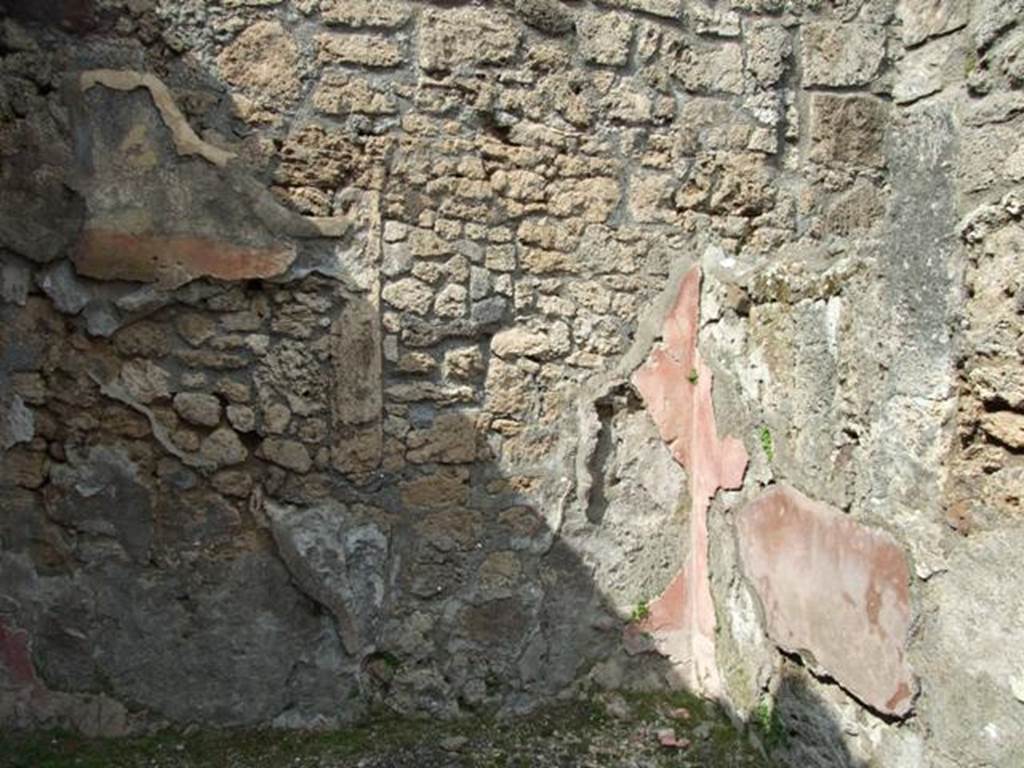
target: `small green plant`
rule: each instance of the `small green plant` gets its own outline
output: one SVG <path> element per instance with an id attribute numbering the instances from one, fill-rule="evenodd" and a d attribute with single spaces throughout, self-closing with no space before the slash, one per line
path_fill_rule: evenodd
<path id="1" fill-rule="evenodd" d="M 763 426 L 759 436 L 761 446 L 769 462 L 772 461 L 774 457 L 774 448 L 772 434 L 767 426 Z"/>
<path id="2" fill-rule="evenodd" d="M 634 622 L 640 622 L 647 618 L 650 614 L 649 606 L 646 600 L 640 600 L 633 608 L 631 615 L 631 620 Z"/>
<path id="3" fill-rule="evenodd" d="M 696 368 L 692 368 L 688 376 L 688 381 L 692 384 L 696 384 L 699 378 L 699 374 Z"/>
<path id="4" fill-rule="evenodd" d="M 973 50 L 969 50 L 964 59 L 964 76 L 969 77 L 973 72 L 977 66 L 978 63 L 977 56 Z"/>
<path id="5" fill-rule="evenodd" d="M 762 738 L 765 748 L 769 751 L 785 746 L 787 737 L 784 725 L 770 696 L 765 696 L 758 705 L 754 712 L 754 723 Z"/>

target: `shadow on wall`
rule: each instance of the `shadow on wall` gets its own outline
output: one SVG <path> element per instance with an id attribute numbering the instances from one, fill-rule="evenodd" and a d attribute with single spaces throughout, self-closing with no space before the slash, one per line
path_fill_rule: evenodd
<path id="1" fill-rule="evenodd" d="M 373 189 L 348 190 L 302 212 L 287 209 L 267 190 L 274 168 L 247 169 L 244 139 L 234 160 L 197 136 L 151 80 L 95 77 L 88 88 L 70 72 L 44 73 L 59 52 L 74 70 L 123 69 L 125 60 L 191 85 L 189 120 L 222 136 L 245 135 L 227 88 L 189 56 L 178 57 L 160 41 L 126 54 L 111 44 L 117 14 L 92 13 L 88 2 L 3 2 L 30 33 L 23 39 L 6 29 L 3 50 L 10 85 L 0 190 L 19 204 L 0 211 L 0 253 L 4 277 L 0 321 L 0 402 L 4 416 L 0 533 L 0 722 L 13 726 L 68 725 L 90 733 L 117 734 L 148 721 L 216 724 L 335 725 L 360 719 L 375 706 L 445 717 L 473 711 L 523 711 L 564 691 L 596 687 L 650 689 L 679 685 L 674 669 L 647 646 L 624 649 L 625 610 L 604 595 L 558 525 L 552 466 L 543 453 L 512 474 L 505 456 L 514 447 L 530 458 L 515 400 L 521 381 L 508 380 L 505 408 L 481 408 L 492 334 L 514 322 L 509 309 L 461 321 L 413 356 L 384 357 L 378 287 L 380 212 Z M 826 708 L 801 682 L 787 676 L 762 727 L 796 765 L 854 765 Z M 135 15 L 135 29 L 160 30 L 155 14 Z M 357 162 L 345 140 L 336 163 Z M 448 257 L 422 259 L 440 270 Z M 70 124 L 59 120 L 68 97 Z"/>

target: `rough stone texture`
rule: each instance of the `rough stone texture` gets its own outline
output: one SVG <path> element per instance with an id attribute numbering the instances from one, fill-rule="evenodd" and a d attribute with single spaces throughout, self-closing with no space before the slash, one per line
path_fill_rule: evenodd
<path id="1" fill-rule="evenodd" d="M 401 0 L 328 0 L 321 4 L 320 12 L 326 24 L 356 28 L 369 27 L 392 28 L 401 26 L 409 20 L 412 10 L 410 4 Z"/>
<path id="2" fill-rule="evenodd" d="M 294 41 L 278 22 L 260 21 L 247 28 L 228 46 L 220 54 L 217 61 L 220 73 L 227 82 L 238 87 L 248 96 L 265 103 L 278 100 L 293 101 L 298 97 L 301 86 L 298 75 L 298 50 Z"/>
<path id="3" fill-rule="evenodd" d="M 970 4 L 961 0 L 925 0 L 919 3 L 912 0 L 900 0 L 896 7 L 896 13 L 902 25 L 902 35 L 904 44 L 908 46 L 916 45 L 930 37 L 936 36 L 964 26 L 968 23 Z"/>
<path id="4" fill-rule="evenodd" d="M 221 414 L 221 405 L 219 399 L 215 396 L 203 393 L 183 393 L 175 394 L 173 401 L 173 405 L 178 414 L 187 421 L 202 426 L 213 427 L 219 423 Z"/>
<path id="5" fill-rule="evenodd" d="M 882 26 L 852 23 L 817 22 L 802 26 L 802 56 L 803 82 L 805 86 L 827 86 L 832 87 L 864 85 L 870 83 L 878 73 L 885 54 L 885 30 Z"/>
<path id="6" fill-rule="evenodd" d="M 468 7 L 446 11 L 440 10 L 426 10 L 421 18 L 418 45 L 420 67 L 427 71 L 448 69 L 471 64 L 498 64 L 509 61 L 515 56 L 521 34 L 512 20 L 499 11 L 495 11 L 484 8 Z"/>
<path id="7" fill-rule="evenodd" d="M 899 103 L 909 103 L 939 91 L 948 84 L 957 83 L 960 79 L 968 61 L 967 57 L 968 53 L 962 41 L 956 37 L 948 37 L 927 44 L 908 53 L 900 62 L 893 90 L 893 99 Z"/>
<path id="8" fill-rule="evenodd" d="M 4 585 L 0 723 L 117 732 L 166 721 L 316 727 L 357 719 L 376 706 L 429 717 L 517 711 L 588 686 L 638 688 L 699 683 L 748 719 L 769 696 L 791 738 L 774 752 L 794 766 L 1021 765 L 1018 583 L 1021 513 L 1021 231 L 1024 133 L 1022 0 L 818 3 L 776 0 L 503 0 L 499 3 L 105 0 L 64 10 L 22 3 L 0 25 L 0 576 Z M 736 510 L 783 481 L 842 513 L 853 530 L 885 530 L 909 556 L 913 631 L 905 653 L 921 684 L 910 715 L 881 716 L 847 680 L 867 673 L 852 650 L 830 668 L 799 653 L 781 655 L 743 573 Z"/>
<path id="9" fill-rule="evenodd" d="M 618 66 L 625 65 L 628 61 L 633 34 L 634 23 L 627 15 L 603 12 L 582 17 L 578 24 L 578 32 L 580 36 L 582 54 L 586 60 L 598 64 Z"/>
<path id="10" fill-rule="evenodd" d="M 871 530 L 843 517 L 839 510 L 814 502 L 788 486 L 778 486 L 765 492 L 737 513 L 740 556 L 745 576 L 752 582 L 763 607 L 768 635 L 785 650 L 807 656 L 807 661 L 830 676 L 875 710 L 891 715 L 905 715 L 910 709 L 915 683 L 904 658 L 911 619 L 909 586 L 910 572 L 903 552 L 889 534 Z"/>
<path id="11" fill-rule="evenodd" d="M 366 34 L 339 35 L 323 34 L 317 37 L 320 61 L 331 64 L 346 64 L 361 65 L 374 68 L 390 67 L 400 64 L 403 59 L 402 47 L 397 43 L 387 38 Z"/>
<path id="12" fill-rule="evenodd" d="M 810 156 L 818 162 L 836 164 L 857 164 L 877 167 L 885 164 L 883 146 L 886 123 L 886 109 L 883 101 L 871 96 L 846 96 L 827 94 L 814 94 L 811 99 L 810 133 L 811 141 Z"/>

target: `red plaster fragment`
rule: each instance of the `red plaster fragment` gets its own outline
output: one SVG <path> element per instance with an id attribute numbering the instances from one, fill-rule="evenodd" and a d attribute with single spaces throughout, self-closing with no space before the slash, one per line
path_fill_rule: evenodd
<path id="1" fill-rule="evenodd" d="M 688 748 L 691 744 L 690 740 L 685 738 L 679 739 L 673 729 L 662 729 L 655 732 L 660 745 L 667 748 L 682 749 Z"/>
<path id="2" fill-rule="evenodd" d="M 101 280 L 124 280 L 157 283 L 164 287 L 177 287 L 202 276 L 226 280 L 265 279 L 281 275 L 295 259 L 295 252 L 287 247 L 263 248 L 244 246 L 201 236 L 179 235 L 132 234 L 108 229 L 88 229 L 83 232 L 73 252 L 72 259 L 79 274 Z"/>
<path id="3" fill-rule="evenodd" d="M 34 689 L 43 687 L 37 677 L 31 657 L 29 637 L 26 630 L 9 627 L 0 619 L 0 664 L 6 671 L 8 681 L 13 687 L 21 689 L 27 688 Z"/>
<path id="4" fill-rule="evenodd" d="M 815 502 L 788 486 L 774 486 L 747 505 L 736 516 L 743 570 L 762 601 L 769 636 L 783 649 L 807 655 L 852 694 L 877 711 L 902 717 L 910 711 L 916 682 L 904 655 L 911 621 L 909 586 L 910 574 L 904 551 L 889 534 L 861 525 L 830 506 Z"/>
<path id="5" fill-rule="evenodd" d="M 689 556 L 682 570 L 653 604 L 641 628 L 651 633 L 660 651 L 670 657 L 690 687 L 712 697 L 723 691 L 715 656 L 715 615 L 708 569 L 707 510 L 717 491 L 741 486 L 749 458 L 742 443 L 731 437 L 720 438 L 716 426 L 712 396 L 713 375 L 697 349 L 701 276 L 698 266 L 693 268 L 683 277 L 674 306 L 664 321 L 662 345 L 652 350 L 646 362 L 631 377 L 671 454 L 687 471 L 691 500 Z"/>

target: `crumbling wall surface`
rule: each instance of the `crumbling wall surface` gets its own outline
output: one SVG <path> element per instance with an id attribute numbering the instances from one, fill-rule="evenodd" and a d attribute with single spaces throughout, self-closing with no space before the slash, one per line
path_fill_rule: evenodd
<path id="1" fill-rule="evenodd" d="M 415 0 L 4 0 L 0 41 L 0 725 L 62 725 L 108 735 L 157 722 L 305 726 L 355 721 L 376 705 L 445 717 L 476 710 L 520 711 L 568 690 L 687 685 L 781 728 L 769 745 L 794 765 L 1015 766 L 1024 761 L 1024 617 L 1019 578 L 1024 482 L 1024 228 L 1024 6 L 1017 0 L 510 0 L 488 3 Z"/>

